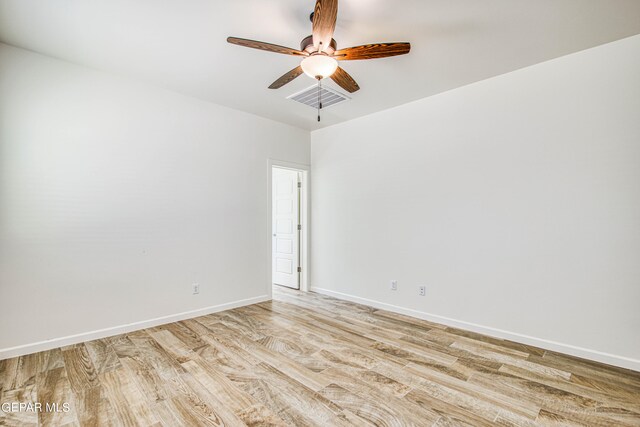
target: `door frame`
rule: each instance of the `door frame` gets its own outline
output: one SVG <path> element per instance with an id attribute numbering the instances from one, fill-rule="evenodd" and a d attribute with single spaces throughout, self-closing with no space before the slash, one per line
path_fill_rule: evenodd
<path id="1" fill-rule="evenodd" d="M 268 189 L 267 193 L 268 197 L 268 234 L 268 270 L 267 295 L 272 299 L 273 274 L 272 270 L 273 262 L 272 230 L 273 220 L 273 194 L 272 171 L 274 167 L 284 169 L 288 169 L 300 172 L 301 176 L 301 190 L 300 206 L 301 212 L 300 219 L 302 228 L 300 236 L 300 258 L 301 262 L 300 287 L 300 291 L 309 292 L 309 284 L 310 272 L 309 268 L 310 232 L 310 165 L 278 160 L 269 158 L 267 171 L 268 179 Z"/>

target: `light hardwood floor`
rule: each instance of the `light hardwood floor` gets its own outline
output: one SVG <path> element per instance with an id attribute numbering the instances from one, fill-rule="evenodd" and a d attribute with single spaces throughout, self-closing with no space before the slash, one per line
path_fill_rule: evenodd
<path id="1" fill-rule="evenodd" d="M 7 360 L 0 361 L 0 402 L 69 402 L 71 412 L 42 412 L 0 413 L 0 425 L 231 425 L 403 426 L 582 425 L 613 426 L 640 426 L 640 373 L 595 363 L 521 344 L 496 339 L 315 294 L 280 289 L 272 301 L 127 334 Z"/>

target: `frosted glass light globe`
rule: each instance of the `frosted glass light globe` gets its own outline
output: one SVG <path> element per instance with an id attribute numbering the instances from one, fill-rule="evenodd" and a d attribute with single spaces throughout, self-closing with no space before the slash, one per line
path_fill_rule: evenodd
<path id="1" fill-rule="evenodd" d="M 338 66 L 337 61 L 333 58 L 324 54 L 314 54 L 303 59 L 300 65 L 305 74 L 315 79 L 319 78 L 326 78 L 332 75 L 336 70 Z"/>

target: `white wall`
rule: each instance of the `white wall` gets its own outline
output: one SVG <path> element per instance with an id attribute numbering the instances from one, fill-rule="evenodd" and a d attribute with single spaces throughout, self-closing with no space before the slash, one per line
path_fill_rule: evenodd
<path id="1" fill-rule="evenodd" d="M 640 370 L 640 36 L 635 36 L 312 133 L 312 289 L 471 329 Z M 399 280 L 399 291 L 389 291 L 390 279 Z M 418 297 L 418 285 L 427 285 L 427 297 Z"/>
<path id="2" fill-rule="evenodd" d="M 0 358 L 74 341 L 81 341 L 93 335 L 20 348 L 13 347 L 204 309 L 231 303 L 241 304 L 266 298 L 268 292 L 270 237 L 267 187 L 269 158 L 309 164 L 309 132 L 158 89 L 127 81 L 5 45 L 0 45 Z M 104 335 L 143 326 L 138 324 L 97 333 Z M 199 282 L 201 295 L 191 295 L 191 282 Z"/>

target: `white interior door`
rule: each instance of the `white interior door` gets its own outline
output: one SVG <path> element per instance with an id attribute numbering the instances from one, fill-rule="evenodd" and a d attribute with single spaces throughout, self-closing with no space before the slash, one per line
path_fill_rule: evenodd
<path id="1" fill-rule="evenodd" d="M 299 289 L 300 276 L 299 272 L 300 260 L 300 232 L 299 228 L 300 220 L 300 205 L 299 172 L 293 170 L 273 168 L 272 173 L 273 193 L 272 256 L 273 264 L 272 269 L 273 283 L 293 288 Z"/>

